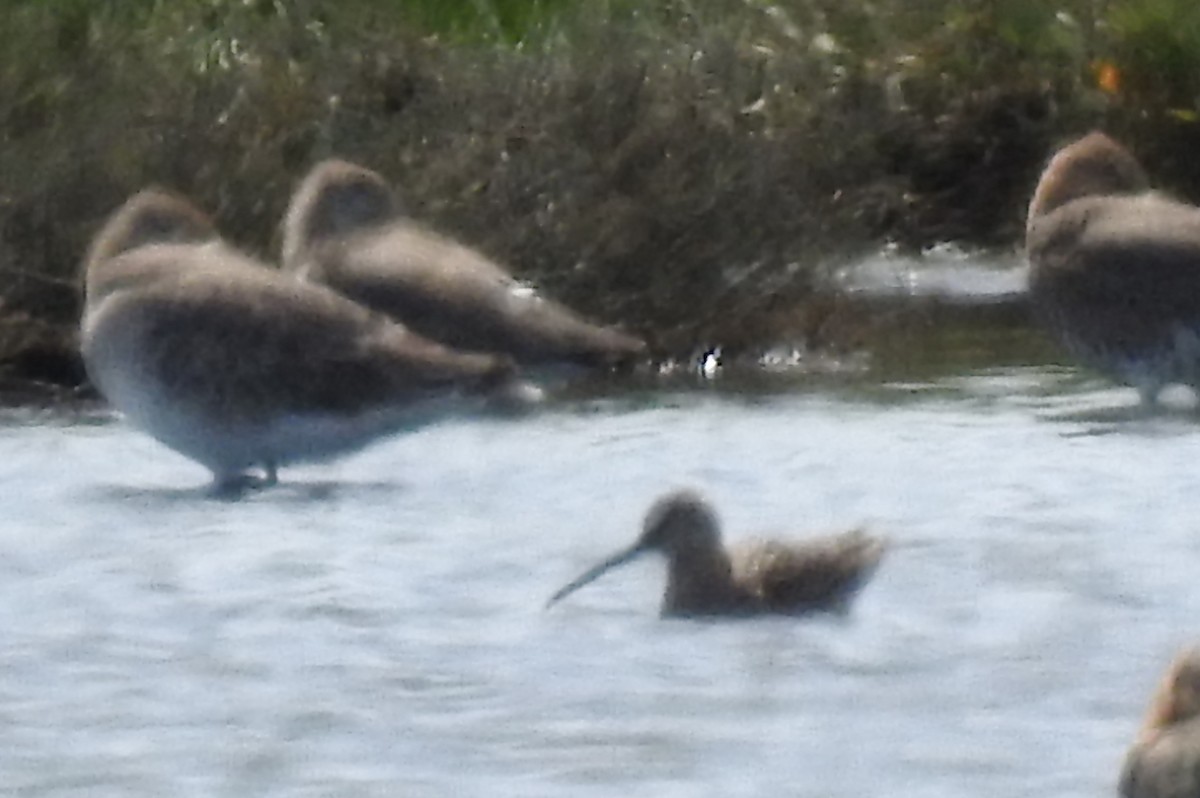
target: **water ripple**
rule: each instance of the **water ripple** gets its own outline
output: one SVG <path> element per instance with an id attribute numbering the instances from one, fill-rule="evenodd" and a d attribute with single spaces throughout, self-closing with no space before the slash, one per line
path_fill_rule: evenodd
<path id="1" fill-rule="evenodd" d="M 1165 659 L 1195 632 L 1200 551 L 1192 469 L 1200 428 L 1184 404 L 1147 417 L 1131 395 L 1059 368 L 1013 368 L 916 383 L 807 385 L 803 390 L 748 397 L 719 392 L 665 394 L 650 401 L 562 404 L 528 419 L 439 425 L 374 447 L 337 464 L 285 470 L 281 487 L 228 502 L 211 501 L 202 471 L 106 417 L 7 416 L 0 424 L 7 520 L 0 524 L 0 768 L 13 795 L 631 795 L 759 794 L 985 796 L 1111 794 L 1122 752 Z M 545 596 L 583 565 L 633 539 L 648 503 L 664 489 L 693 484 L 710 494 L 734 538 L 757 532 L 802 535 L 864 522 L 895 540 L 887 560 L 849 617 L 722 624 L 658 619 L 664 569 L 652 559 L 613 574 L 544 613 Z"/>

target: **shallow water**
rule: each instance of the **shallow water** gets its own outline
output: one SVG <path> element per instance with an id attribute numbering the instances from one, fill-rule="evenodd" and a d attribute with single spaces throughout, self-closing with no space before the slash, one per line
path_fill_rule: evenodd
<path id="1" fill-rule="evenodd" d="M 282 486 L 229 503 L 205 495 L 205 472 L 109 417 L 13 413 L 0 426 L 5 517 L 0 526 L 0 795 L 538 796 L 1112 796 L 1121 757 L 1165 662 L 1197 632 L 1200 494 L 1194 484 L 1200 425 L 1187 409 L 1142 418 L 1134 396 L 1058 367 L 976 370 L 964 375 L 890 382 L 813 380 L 786 392 L 751 395 L 711 390 L 565 402 L 527 419 L 448 422 L 388 441 L 332 465 L 285 469 Z M 714 499 L 733 539 L 756 531 L 797 535 L 866 521 L 895 545 L 849 617 L 707 623 L 656 618 L 664 571 L 652 558 L 613 573 L 546 612 L 544 599 L 583 568 L 633 538 L 648 503 L 667 487 L 695 484 Z"/>

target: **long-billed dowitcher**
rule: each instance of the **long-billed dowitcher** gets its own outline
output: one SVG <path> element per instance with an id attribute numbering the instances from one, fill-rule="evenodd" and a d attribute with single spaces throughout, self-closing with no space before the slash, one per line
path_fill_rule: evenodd
<path id="1" fill-rule="evenodd" d="M 525 386 L 514 381 L 512 363 L 505 357 L 458 353 L 424 339 L 322 286 L 301 283 L 240 253 L 222 241 L 210 220 L 187 200 L 159 190 L 146 190 L 132 197 L 113 214 L 95 238 L 85 263 L 87 289 L 80 344 L 87 370 L 104 396 L 133 423 L 166 445 L 210 468 L 219 487 L 256 483 L 246 472 L 261 468 L 269 485 L 279 464 L 326 458 L 359 448 L 379 436 L 415 426 L 454 408 L 453 397 L 473 404 L 477 396 L 499 393 L 521 397 Z"/>
<path id="2" fill-rule="evenodd" d="M 1190 649 L 1178 655 L 1171 665 L 1155 694 L 1138 737 L 1126 757 L 1120 777 L 1119 790 L 1123 798 L 1197 798 L 1200 794 L 1200 649 Z"/>
<path id="3" fill-rule="evenodd" d="M 1151 191 L 1144 169 L 1128 151 L 1103 133 L 1092 133 L 1057 152 L 1043 172 L 1029 208 L 1025 244 L 1030 265 L 1030 295 L 1047 324 L 1078 360 L 1124 383 L 1136 386 L 1145 405 L 1153 404 L 1163 386 L 1177 382 L 1195 388 L 1200 384 L 1200 209 Z"/>
<path id="4" fill-rule="evenodd" d="M 329 286 L 360 303 L 393 317 L 424 336 L 462 350 L 505 353 L 526 366 L 582 365 L 603 366 L 631 362 L 646 354 L 642 340 L 615 329 L 589 323 L 564 306 L 543 297 L 478 252 L 424 228 L 404 217 L 391 189 L 378 173 L 344 161 L 328 160 L 316 165 L 294 193 L 284 223 L 283 268 Z"/>
<path id="5" fill-rule="evenodd" d="M 726 548 L 721 541 L 720 525 L 713 509 L 699 494 L 688 489 L 669 493 L 655 502 L 645 517 L 642 533 L 633 545 L 592 568 L 554 594 L 547 607 L 610 570 L 650 551 L 660 551 L 668 560 L 668 582 L 661 610 L 664 616 L 730 616 L 772 613 L 795 614 L 819 610 L 843 611 L 876 568 L 886 547 L 885 541 L 859 530 L 800 541 L 753 540 Z"/>

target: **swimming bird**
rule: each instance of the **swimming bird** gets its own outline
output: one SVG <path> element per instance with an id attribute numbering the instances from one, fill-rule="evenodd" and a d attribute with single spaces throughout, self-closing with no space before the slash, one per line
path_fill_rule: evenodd
<path id="1" fill-rule="evenodd" d="M 668 582 L 661 610 L 663 616 L 745 616 L 770 613 L 797 614 L 820 610 L 844 611 L 861 586 L 871 577 L 887 546 L 884 540 L 859 530 L 800 541 L 752 540 L 727 548 L 723 546 L 718 518 L 710 505 L 694 490 L 679 490 L 658 498 L 646 515 L 641 535 L 633 545 L 593 567 L 554 594 L 547 603 L 548 607 L 612 569 L 650 551 L 660 551 L 668 560 Z"/>
<path id="2" fill-rule="evenodd" d="M 164 444 L 211 469 L 217 487 L 275 483 L 278 465 L 299 461 L 320 460 L 360 448 L 379 436 L 420 425 L 460 406 L 475 407 L 480 396 L 526 396 L 507 357 L 456 352 L 429 341 L 319 285 L 302 283 L 239 252 L 222 240 L 210 219 L 187 200 L 157 188 L 138 193 L 117 209 L 95 237 L 85 262 L 86 299 L 81 325 L 81 349 L 87 371 L 103 395 L 134 424 Z M 247 472 L 261 468 L 266 478 L 260 481 Z"/>
<path id="3" fill-rule="evenodd" d="M 1152 701 L 1141 731 L 1126 757 L 1120 776 L 1119 791 L 1122 798 L 1195 798 L 1200 795 L 1200 649 L 1190 649 L 1178 655 L 1169 668 Z"/>
<path id="4" fill-rule="evenodd" d="M 1105 134 L 1094 132 L 1060 150 L 1050 161 L 1042 175 L 1030 205 L 1026 229 L 1026 249 L 1030 267 L 1029 293 L 1042 318 L 1077 359 L 1121 382 L 1136 387 L 1144 404 L 1153 405 L 1165 384 L 1200 386 L 1200 209 L 1151 191 L 1148 177 L 1136 159 L 1126 149 Z"/>
<path id="5" fill-rule="evenodd" d="M 283 268 L 314 282 L 325 284 L 358 302 L 386 314 L 427 337 L 461 350 L 506 353 L 523 366 L 549 367 L 563 365 L 602 367 L 632 363 L 646 354 L 643 340 L 615 329 L 592 324 L 564 306 L 543 297 L 482 254 L 406 219 L 392 190 L 378 173 L 336 158 L 319 163 L 301 183 L 292 198 L 284 221 Z"/>

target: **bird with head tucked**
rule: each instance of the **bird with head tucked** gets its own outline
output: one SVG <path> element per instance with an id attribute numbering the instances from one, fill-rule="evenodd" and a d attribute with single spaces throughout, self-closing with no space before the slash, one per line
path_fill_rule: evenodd
<path id="1" fill-rule="evenodd" d="M 81 349 L 86 369 L 102 394 L 131 422 L 171 448 L 209 468 L 218 487 L 274 483 L 279 464 L 329 458 L 361 447 L 382 435 L 417 426 L 458 408 L 474 408 L 485 396 L 524 396 L 508 357 L 459 353 L 424 339 L 324 287 L 301 283 L 243 254 L 224 242 L 210 220 L 186 199 L 156 188 L 139 192 L 117 209 L 96 235 L 85 262 L 86 297 L 81 326 Z"/>
<path id="2" fill-rule="evenodd" d="M 293 196 L 284 221 L 283 267 L 308 280 L 325 285 L 408 326 L 420 334 L 458 349 L 507 354 L 524 367 L 575 366 L 604 367 L 631 363 L 645 356 L 646 346 L 639 338 L 613 328 L 593 324 L 559 303 L 543 297 L 479 252 L 420 226 L 404 215 L 394 194 L 380 175 L 363 167 L 336 158 L 316 165 L 299 186 Z"/>
<path id="3" fill-rule="evenodd" d="M 1058 151 L 1044 170 L 1029 207 L 1026 230 L 1026 251 L 1030 265 L 1029 294 L 1046 325 L 1081 362 L 1139 390 L 1143 402 L 1150 406 L 1167 384 L 1200 385 L 1200 208 L 1151 191 L 1148 178 L 1139 163 L 1125 148 L 1103 133 L 1092 133 Z"/>

